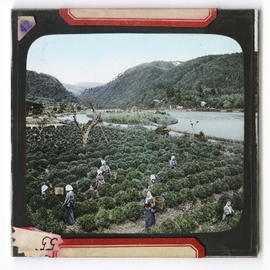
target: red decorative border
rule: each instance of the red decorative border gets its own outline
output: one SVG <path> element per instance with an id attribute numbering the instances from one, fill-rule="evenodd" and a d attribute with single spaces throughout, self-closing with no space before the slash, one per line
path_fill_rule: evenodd
<path id="1" fill-rule="evenodd" d="M 176 27 L 205 27 L 209 25 L 217 16 L 217 12 L 215 8 L 208 9 L 208 15 L 203 19 L 171 19 L 167 18 L 157 19 L 151 19 L 145 18 L 141 19 L 135 18 L 108 18 L 104 19 L 100 18 L 78 18 L 69 12 L 70 9 L 64 8 L 59 10 L 60 16 L 70 25 L 97 25 L 132 26 L 153 26 Z"/>
<path id="2" fill-rule="evenodd" d="M 70 248 L 74 249 L 77 248 L 84 248 L 88 249 L 97 248 L 127 248 L 135 247 L 139 248 L 154 247 L 189 247 L 194 250 L 197 258 L 205 257 L 205 249 L 203 245 L 195 238 L 70 238 L 62 239 L 60 235 L 53 235 L 58 237 L 58 243 L 55 244 L 53 249 L 48 250 L 44 255 L 53 258 L 57 257 L 61 257 L 61 249 Z M 22 227 L 19 229 L 36 232 L 43 232 L 38 229 L 34 227 Z M 45 251 L 42 249 L 37 249 L 40 247 L 35 247 L 35 250 Z M 44 239 L 42 235 L 40 240 Z"/>
<path id="3" fill-rule="evenodd" d="M 92 238 L 90 239 L 63 239 L 63 243 L 59 245 L 59 249 L 66 248 L 109 248 L 114 247 L 112 248 L 125 247 L 165 247 L 191 247 L 196 253 L 197 258 L 205 257 L 205 250 L 203 246 L 197 239 L 193 238 Z M 58 257 L 57 252 L 54 252 L 53 257 Z"/>

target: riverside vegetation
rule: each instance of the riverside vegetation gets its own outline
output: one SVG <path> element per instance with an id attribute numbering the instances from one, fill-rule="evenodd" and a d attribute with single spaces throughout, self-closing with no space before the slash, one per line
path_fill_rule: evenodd
<path id="1" fill-rule="evenodd" d="M 104 121 L 107 122 L 120 124 L 137 125 L 135 124 L 146 125 L 150 125 L 154 123 L 155 124 L 167 126 L 168 125 L 175 124 L 179 121 L 178 120 L 163 112 L 155 111 L 157 112 L 138 112 L 108 111 L 104 111 L 106 112 L 101 112 L 101 116 Z M 87 115 L 88 117 L 92 117 L 94 113 L 88 113 Z"/>

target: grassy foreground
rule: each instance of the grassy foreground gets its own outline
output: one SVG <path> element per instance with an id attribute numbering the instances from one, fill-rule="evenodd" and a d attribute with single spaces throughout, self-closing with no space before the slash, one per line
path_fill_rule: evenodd
<path id="1" fill-rule="evenodd" d="M 107 112 L 102 112 L 101 114 L 102 118 L 105 122 L 121 124 L 125 124 L 136 125 L 134 124 L 150 125 L 153 123 L 160 125 L 164 125 L 166 126 L 171 124 L 175 124 L 179 121 L 176 119 L 165 113 L 153 112 L 117 112 L 109 111 Z M 86 116 L 92 117 L 93 115 L 94 114 L 90 113 Z"/>

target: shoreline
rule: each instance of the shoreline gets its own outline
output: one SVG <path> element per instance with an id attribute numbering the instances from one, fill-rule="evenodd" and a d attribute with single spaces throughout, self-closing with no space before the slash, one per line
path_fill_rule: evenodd
<path id="1" fill-rule="evenodd" d="M 95 110 L 98 111 L 114 111 L 133 112 L 142 112 L 146 111 L 153 112 L 161 112 L 165 111 L 178 112 L 212 112 L 231 113 L 244 113 L 244 110 L 242 109 L 227 109 L 229 110 L 221 109 L 191 109 L 185 108 L 187 109 L 166 108 L 159 108 L 143 109 L 137 108 L 139 109 L 130 109 L 112 108 L 99 108 Z"/>
<path id="2" fill-rule="evenodd" d="M 185 112 L 183 113 L 190 112 L 208 112 L 227 113 L 244 113 L 244 110 L 237 109 L 231 110 L 204 110 L 184 109 L 172 109 L 168 108 L 152 109 L 139 109 L 135 110 L 116 108 L 100 108 L 96 109 L 97 112 L 104 111 L 104 112 L 108 111 L 108 112 L 112 111 L 117 112 L 128 112 L 132 113 L 137 112 L 169 112 Z M 62 113 L 55 113 L 55 117 L 69 115 L 73 113 L 71 112 L 66 112 Z M 86 109 L 88 110 L 82 110 L 77 112 L 77 114 L 82 114 L 90 112 L 92 112 L 91 109 Z"/>
<path id="3" fill-rule="evenodd" d="M 108 111 L 113 110 L 117 111 L 134 112 L 139 111 L 137 112 L 144 111 L 152 111 L 150 112 L 157 111 L 166 111 L 185 112 L 226 112 L 230 113 L 233 112 L 233 113 L 237 112 L 241 113 L 240 112 L 244 113 L 244 110 L 242 109 L 202 109 L 191 109 L 185 108 L 187 109 L 166 108 L 154 108 L 144 109 L 140 108 L 136 109 L 131 109 L 113 108 L 98 108 L 97 111 Z"/>

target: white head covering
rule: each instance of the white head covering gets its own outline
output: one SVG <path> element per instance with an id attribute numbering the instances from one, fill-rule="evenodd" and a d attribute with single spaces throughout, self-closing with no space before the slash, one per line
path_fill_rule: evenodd
<path id="1" fill-rule="evenodd" d="M 174 154 L 172 157 L 171 155 L 171 160 L 175 159 L 175 158 Z"/>
<path id="2" fill-rule="evenodd" d="M 231 200 L 227 201 L 226 206 L 231 207 L 231 201 L 229 201 Z"/>
<path id="3" fill-rule="evenodd" d="M 44 185 L 41 186 L 41 194 L 44 194 L 45 192 L 48 188 L 48 186 L 44 184 Z"/>
<path id="4" fill-rule="evenodd" d="M 231 201 L 227 201 L 226 206 L 225 204 L 223 211 L 224 209 L 224 214 L 227 215 L 232 214 L 233 211 L 234 213 L 232 206 L 231 205 Z"/>
<path id="5" fill-rule="evenodd" d="M 105 160 L 101 160 L 101 164 L 104 165 L 106 164 L 106 161 Z"/>
<path id="6" fill-rule="evenodd" d="M 156 178 L 157 177 L 153 174 L 151 174 L 150 178 L 151 180 L 155 180 Z"/>
<path id="7" fill-rule="evenodd" d="M 68 193 L 68 191 L 72 191 L 73 189 L 74 188 L 70 185 L 66 185 L 65 189 Z"/>
<path id="8" fill-rule="evenodd" d="M 97 175 L 101 174 L 103 172 L 101 170 L 97 170 Z"/>

